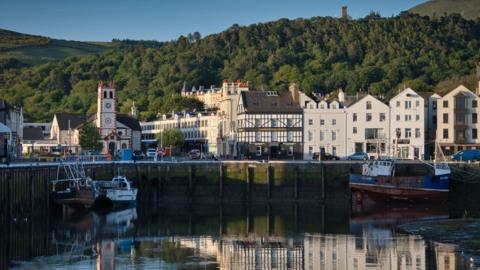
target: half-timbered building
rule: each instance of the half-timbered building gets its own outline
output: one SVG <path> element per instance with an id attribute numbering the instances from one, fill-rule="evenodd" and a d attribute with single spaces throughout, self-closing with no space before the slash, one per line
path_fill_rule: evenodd
<path id="1" fill-rule="evenodd" d="M 302 159 L 303 141 L 303 132 L 302 128 L 303 116 L 302 109 L 298 103 L 298 93 L 290 92 L 264 91 L 246 91 L 241 93 L 237 108 L 237 119 L 238 135 L 237 139 L 240 158 L 265 159 Z"/>

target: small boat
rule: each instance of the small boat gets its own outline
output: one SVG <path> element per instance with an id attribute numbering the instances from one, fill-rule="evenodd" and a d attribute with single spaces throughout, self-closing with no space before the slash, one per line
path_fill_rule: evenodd
<path id="1" fill-rule="evenodd" d="M 352 192 L 359 192 L 359 194 L 366 194 L 375 201 L 387 201 L 391 200 L 395 201 L 416 202 L 445 202 L 448 198 L 451 170 L 447 163 L 437 163 L 436 161 L 432 164 L 424 162 L 427 165 L 431 167 L 429 174 L 425 175 L 403 176 L 399 176 L 395 175 L 395 160 L 391 159 L 378 159 L 368 161 L 362 165 L 362 174 L 350 174 L 350 185 Z"/>
<path id="2" fill-rule="evenodd" d="M 90 177 L 86 176 L 83 164 L 77 160 L 75 163 L 68 163 L 61 161 L 57 170 L 57 179 L 52 181 L 52 190 L 51 195 L 52 199 L 55 204 L 67 205 L 76 208 L 81 207 L 89 209 L 94 205 L 104 202 L 114 205 L 135 205 L 138 190 L 131 187 L 131 184 L 125 176 L 114 176 L 111 181 L 93 181 Z M 61 179 L 60 177 L 62 170 L 63 167 L 65 178 Z"/>
<path id="3" fill-rule="evenodd" d="M 90 208 L 94 204 L 97 195 L 94 188 L 94 181 L 85 175 L 85 171 L 82 163 L 78 161 L 72 163 L 68 163 L 60 159 L 60 163 L 57 168 L 57 179 L 51 181 L 51 198 L 55 204 L 66 205 L 76 208 L 81 207 Z M 62 172 L 62 168 L 65 178 L 61 178 Z"/>
<path id="4" fill-rule="evenodd" d="M 136 204 L 136 199 L 138 191 L 136 188 L 132 188 L 131 184 L 125 176 L 118 175 L 118 176 L 113 177 L 111 181 L 94 181 L 95 188 L 98 193 L 96 200 L 99 201 L 105 201 L 110 203 L 114 205 L 132 205 Z"/>

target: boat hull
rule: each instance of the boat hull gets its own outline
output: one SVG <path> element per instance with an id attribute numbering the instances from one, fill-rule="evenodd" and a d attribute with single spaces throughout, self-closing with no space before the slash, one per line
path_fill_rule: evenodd
<path id="1" fill-rule="evenodd" d="M 449 189 L 449 175 L 435 176 L 399 176 L 389 177 L 379 176 L 375 177 L 351 174 L 350 177 L 350 185 L 352 192 L 359 192 L 362 194 L 366 194 L 372 199 L 377 202 L 388 201 L 418 202 L 422 203 L 426 203 L 430 202 L 435 203 L 442 203 L 447 201 Z"/>

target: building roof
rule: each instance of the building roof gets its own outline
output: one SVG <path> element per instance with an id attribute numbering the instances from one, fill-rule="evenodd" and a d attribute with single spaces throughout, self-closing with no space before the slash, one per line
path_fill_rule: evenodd
<path id="1" fill-rule="evenodd" d="M 302 109 L 298 103 L 294 102 L 293 98 L 289 92 L 283 91 L 278 92 L 268 91 L 242 91 L 241 94 L 243 105 L 245 109 L 246 113 L 302 113 Z"/>
<path id="2" fill-rule="evenodd" d="M 139 122 L 138 119 L 135 118 L 131 116 L 122 114 L 117 114 L 116 119 L 117 117 L 117 121 L 123 124 L 128 127 L 134 131 L 140 131 L 142 130 Z"/>
<path id="3" fill-rule="evenodd" d="M 36 140 L 36 141 L 44 139 L 43 132 L 41 128 L 42 127 L 24 127 L 23 130 L 23 140 L 27 140 L 31 141 Z"/>
<path id="4" fill-rule="evenodd" d="M 349 107 L 353 105 L 362 99 L 367 96 L 368 93 L 363 91 L 357 92 L 357 95 L 353 96 L 346 96 L 345 99 L 344 103 L 344 107 Z"/>
<path id="5" fill-rule="evenodd" d="M 424 100 L 428 100 L 431 96 L 435 94 L 435 92 L 418 92 L 418 96 L 419 94 Z"/>
<path id="6" fill-rule="evenodd" d="M 69 128 L 73 129 L 79 126 L 85 122 L 86 122 L 88 116 L 83 114 L 71 113 L 57 113 L 55 114 L 58 124 L 60 130 L 68 130 Z M 70 122 L 70 127 L 69 125 Z"/>

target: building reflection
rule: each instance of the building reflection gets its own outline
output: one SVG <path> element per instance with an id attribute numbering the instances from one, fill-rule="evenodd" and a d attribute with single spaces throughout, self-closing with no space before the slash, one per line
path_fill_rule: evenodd
<path id="1" fill-rule="evenodd" d="M 69 265 L 73 269 L 99 269 L 103 270 L 126 269 L 161 269 L 165 268 L 212 269 L 297 269 L 354 270 L 372 269 L 379 270 L 428 270 L 432 269 L 449 270 L 458 270 L 469 269 L 455 245 L 428 242 L 418 236 L 399 233 L 393 228 L 403 219 L 417 219 L 423 217 L 417 212 L 413 212 L 408 209 L 391 211 L 387 214 L 375 211 L 353 217 L 350 221 L 350 229 L 347 233 L 309 232 L 293 232 L 284 229 L 287 223 L 283 218 L 272 215 L 269 222 L 261 222 L 266 216 L 248 214 L 247 218 L 241 217 L 228 219 L 223 222 L 214 222 L 209 219 L 203 219 L 200 224 L 215 224 L 210 226 L 201 226 L 209 230 L 203 233 L 189 227 L 198 228 L 196 218 L 189 218 L 192 224 L 183 232 L 169 232 L 170 228 L 178 228 L 185 219 L 172 218 L 159 216 L 155 219 L 143 220 L 137 216 L 135 207 L 105 214 L 91 212 L 84 216 L 63 220 L 57 224 L 51 234 L 50 245 L 54 246 L 55 254 L 35 259 L 33 263 L 22 265 L 24 269 L 34 269 L 36 265 L 41 265 L 46 269 Z M 436 217 L 445 213 L 434 211 Z M 235 229 L 239 227 L 247 227 L 252 229 Z M 384 216 L 383 223 L 379 217 Z M 221 233 L 210 233 L 216 231 Z"/>

